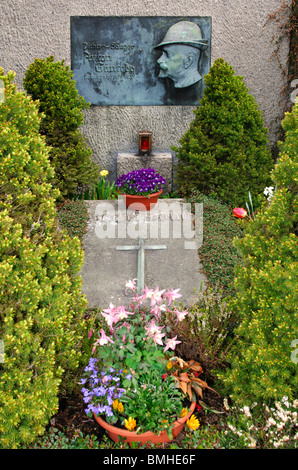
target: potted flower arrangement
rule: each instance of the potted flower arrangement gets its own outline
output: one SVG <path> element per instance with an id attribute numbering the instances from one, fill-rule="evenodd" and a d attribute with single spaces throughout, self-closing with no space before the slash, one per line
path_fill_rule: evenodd
<path id="1" fill-rule="evenodd" d="M 130 209 L 147 211 L 153 208 L 157 202 L 159 196 L 162 192 L 162 189 L 165 183 L 165 179 L 157 173 L 154 169 L 149 167 L 148 169 L 143 168 L 139 170 L 135 170 L 126 174 L 121 175 L 115 182 L 115 186 L 118 190 L 120 194 L 124 196 L 126 207 L 132 208 Z"/>
<path id="2" fill-rule="evenodd" d="M 135 280 L 127 282 L 127 288 L 132 290 L 134 296 L 129 307 L 121 306 L 117 307 L 112 304 L 99 313 L 106 320 L 93 344 L 92 356 L 81 380 L 83 397 L 86 407 L 85 411 L 89 416 L 93 415 L 97 422 L 107 430 L 111 437 L 116 443 L 121 435 L 130 443 L 134 441 L 145 443 L 149 440 L 153 443 L 168 442 L 178 435 L 186 422 L 192 430 L 200 426 L 198 421 L 193 414 L 196 404 L 196 392 L 206 384 L 197 377 L 202 371 L 200 364 L 194 361 L 186 362 L 174 355 L 175 348 L 181 341 L 177 340 L 177 336 L 171 337 L 171 328 L 164 323 L 169 314 L 172 321 L 181 322 L 188 313 L 187 310 L 179 311 L 175 306 L 175 299 L 181 297 L 178 289 L 174 290 L 144 289 L 141 295 L 136 293 Z M 94 338 L 94 331 L 91 331 L 89 336 Z"/>

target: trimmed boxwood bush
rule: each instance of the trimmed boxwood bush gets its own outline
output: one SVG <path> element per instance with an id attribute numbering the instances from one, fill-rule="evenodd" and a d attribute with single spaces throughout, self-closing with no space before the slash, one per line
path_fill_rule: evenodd
<path id="1" fill-rule="evenodd" d="M 83 187 L 95 184 L 99 177 L 99 168 L 91 159 L 92 153 L 79 129 L 83 122 L 83 111 L 90 106 L 85 99 L 78 94 L 72 72 L 69 67 L 64 65 L 64 61 L 54 61 L 54 56 L 43 59 L 37 59 L 29 66 L 24 79 L 24 88 L 31 96 L 33 100 L 38 100 L 40 111 L 44 114 L 40 126 L 40 133 L 46 137 L 47 144 L 51 146 L 50 155 L 50 160 L 55 170 L 54 184 L 58 187 L 63 197 L 70 197 Z"/>
<path id="2" fill-rule="evenodd" d="M 270 171 L 273 166 L 273 160 L 268 145 L 267 130 L 264 126 L 262 115 L 253 96 L 249 94 L 242 77 L 235 75 L 233 68 L 221 58 L 215 61 L 209 72 L 205 77 L 205 86 L 203 96 L 199 106 L 194 110 L 195 118 L 191 123 L 189 128 L 179 141 L 180 146 L 173 148 L 178 159 L 176 170 L 176 183 L 182 196 L 190 194 L 193 190 L 197 190 L 207 195 L 214 196 L 223 202 L 236 207 L 244 204 L 249 190 L 254 199 L 266 186 L 270 186 Z"/>
<path id="3" fill-rule="evenodd" d="M 78 273 L 82 266 L 83 254 L 78 238 L 71 238 L 63 231 L 57 230 L 55 204 L 60 192 L 52 187 L 54 172 L 49 161 L 49 150 L 39 132 L 40 118 L 36 104 L 13 84 L 14 73 L 10 72 L 6 76 L 0 68 L 0 77 L 5 83 L 5 102 L 0 105 L 0 338 L 4 345 L 4 360 L 0 364 L 0 448 L 16 448 L 29 443 L 38 435 L 42 434 L 51 417 L 58 410 L 58 393 L 71 387 L 75 384 L 74 374 L 81 360 L 85 345 L 87 325 L 83 317 L 86 307 L 86 299 L 81 293 L 81 279 Z"/>
<path id="4" fill-rule="evenodd" d="M 298 245 L 297 241 L 298 223 L 298 104 L 296 104 L 291 113 L 287 113 L 282 124 L 285 131 L 285 141 L 280 144 L 281 154 L 272 173 L 272 177 L 276 190 L 268 205 L 262 209 L 247 227 L 245 237 L 235 243 L 244 257 L 244 262 L 236 274 L 235 286 L 237 294 L 231 308 L 239 314 L 240 322 L 237 332 L 237 341 L 229 358 L 231 366 L 224 377 L 224 382 L 233 399 L 243 404 L 255 402 L 269 404 L 286 396 L 291 400 L 297 398 L 298 381 L 297 368 L 294 351 L 298 336 L 297 285 L 298 259 Z"/>

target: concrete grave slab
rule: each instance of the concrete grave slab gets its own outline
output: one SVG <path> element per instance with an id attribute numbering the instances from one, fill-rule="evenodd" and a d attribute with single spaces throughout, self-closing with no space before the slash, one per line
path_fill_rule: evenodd
<path id="1" fill-rule="evenodd" d="M 205 289 L 206 281 L 198 255 L 198 247 L 202 242 L 203 226 L 201 205 L 198 203 L 194 217 L 189 210 L 189 205 L 184 204 L 181 199 L 161 199 L 151 211 L 145 212 L 126 209 L 120 197 L 117 201 L 85 201 L 88 207 L 89 216 L 88 229 L 84 239 L 84 249 L 85 257 L 81 273 L 83 285 L 82 289 L 87 298 L 89 307 L 107 308 L 111 301 L 116 306 L 120 301 L 127 305 L 131 299 L 131 293 L 125 291 L 125 282 L 137 278 L 138 257 L 137 250 L 121 250 L 122 246 L 137 245 L 140 237 L 145 246 L 156 245 L 166 246 L 166 249 L 145 249 L 145 283 L 149 288 L 170 289 L 180 288 L 181 300 L 184 305 L 189 305 L 195 299 L 194 290 L 198 293 L 201 288 Z"/>

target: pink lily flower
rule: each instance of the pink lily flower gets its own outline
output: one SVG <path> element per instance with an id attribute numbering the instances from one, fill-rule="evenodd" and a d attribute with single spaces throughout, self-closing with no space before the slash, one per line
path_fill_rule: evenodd
<path id="1" fill-rule="evenodd" d="M 102 346 L 109 343 L 110 342 L 114 344 L 114 342 L 111 338 L 106 335 L 103 329 L 100 330 L 101 335 L 99 339 L 95 342 L 93 347 L 92 350 L 92 355 L 97 345 L 98 344 Z"/>
<path id="2" fill-rule="evenodd" d="M 116 316 L 118 317 L 118 321 L 119 319 L 121 320 L 125 318 L 128 318 L 128 315 L 134 315 L 134 313 L 132 312 L 127 311 L 123 305 L 122 305 L 116 310 L 118 310 Z"/>
<path id="3" fill-rule="evenodd" d="M 162 338 L 166 335 L 160 331 L 165 327 L 161 327 L 155 324 L 155 319 L 152 319 L 150 323 L 146 326 L 145 325 L 146 334 L 157 344 L 163 345 Z"/>
<path id="4" fill-rule="evenodd" d="M 165 305 L 156 305 L 152 308 L 151 309 L 151 313 L 153 313 L 156 318 L 159 319 L 160 319 L 162 312 L 165 312 L 167 309 Z"/>
<path id="5" fill-rule="evenodd" d="M 151 336 L 150 334 L 150 336 L 153 340 L 155 344 L 158 344 L 163 345 L 162 339 L 165 335 L 165 333 L 162 333 L 158 332 Z"/>
<path id="6" fill-rule="evenodd" d="M 137 279 L 132 279 L 134 280 L 129 280 L 125 285 L 126 289 L 130 289 L 134 292 L 135 292 L 137 285 L 136 287 L 136 283 Z"/>
<path id="7" fill-rule="evenodd" d="M 177 336 L 173 337 L 175 338 L 167 339 L 166 343 L 166 347 L 164 348 L 164 352 L 169 349 L 172 348 L 170 349 L 174 350 L 177 344 L 181 343 L 181 341 L 176 341 Z"/>
<path id="8" fill-rule="evenodd" d="M 168 300 L 168 305 L 170 305 L 172 301 L 178 298 L 182 297 L 182 294 L 181 294 L 177 292 L 181 289 L 179 288 L 175 290 L 174 291 L 172 287 L 171 291 L 166 292 L 166 294 L 165 294 Z"/>
<path id="9" fill-rule="evenodd" d="M 155 319 L 152 319 L 148 326 L 145 326 L 145 329 L 147 333 L 150 337 L 152 337 L 156 334 L 161 333 L 161 331 L 163 327 L 161 327 L 155 324 Z"/>
<path id="10" fill-rule="evenodd" d="M 109 343 L 107 342 L 110 342 L 114 344 L 114 342 L 111 338 L 106 335 L 104 330 L 102 329 L 100 330 L 101 336 L 98 341 L 101 346 L 107 344 Z"/>
<path id="11" fill-rule="evenodd" d="M 119 308 L 115 307 L 111 302 L 108 309 L 103 309 L 103 311 L 101 313 L 104 317 L 105 318 L 107 323 L 111 330 L 113 329 L 113 324 L 118 322 L 117 321 L 119 320 L 118 315 L 118 309 Z"/>
<path id="12" fill-rule="evenodd" d="M 101 312 L 103 316 L 110 315 L 111 316 L 115 316 L 115 315 L 117 312 L 117 307 L 115 307 L 111 302 L 109 305 L 109 308 L 105 309 L 104 308 L 102 312 Z M 103 312 L 106 314 L 106 315 L 103 314 Z"/>
<path id="13" fill-rule="evenodd" d="M 149 289 L 146 284 L 144 289 L 143 290 L 143 294 L 138 298 L 142 301 L 146 300 L 147 298 L 151 298 L 153 294 L 153 289 Z"/>
<path id="14" fill-rule="evenodd" d="M 187 310 L 181 311 L 181 312 L 175 309 L 174 312 L 176 314 L 177 318 L 177 322 L 180 321 L 184 320 L 186 315 L 188 314 L 188 311 Z"/>
<path id="15" fill-rule="evenodd" d="M 157 303 L 160 303 L 163 299 L 163 294 L 165 291 L 165 289 L 158 291 L 158 285 L 151 296 L 151 304 L 149 305 L 153 306 Z"/>

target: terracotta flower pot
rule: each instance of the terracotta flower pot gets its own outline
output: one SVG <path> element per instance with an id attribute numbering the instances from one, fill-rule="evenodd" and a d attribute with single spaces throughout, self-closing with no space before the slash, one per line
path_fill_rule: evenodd
<path id="1" fill-rule="evenodd" d="M 109 424 L 100 417 L 94 413 L 94 418 L 102 427 L 108 431 L 108 435 L 114 442 L 118 442 L 120 437 L 124 438 L 129 445 L 133 442 L 139 442 L 143 444 L 150 442 L 155 444 L 160 443 L 164 443 L 172 441 L 168 436 L 166 430 L 164 430 L 158 435 L 157 435 L 150 431 L 140 434 L 133 431 L 129 431 L 125 429 L 119 428 Z M 179 435 L 188 419 L 191 416 L 195 409 L 196 402 L 191 402 L 190 412 L 185 416 L 175 421 L 172 428 L 173 439 Z"/>
<path id="2" fill-rule="evenodd" d="M 126 207 L 132 210 L 145 211 L 147 211 L 153 208 L 156 204 L 158 200 L 158 198 L 162 192 L 162 190 L 158 191 L 160 192 L 150 194 L 149 197 L 145 196 L 137 195 L 122 194 L 124 203 L 125 203 Z"/>

